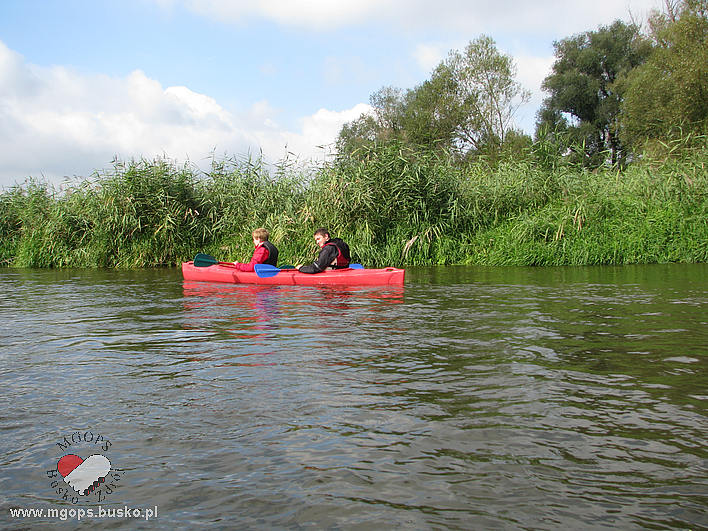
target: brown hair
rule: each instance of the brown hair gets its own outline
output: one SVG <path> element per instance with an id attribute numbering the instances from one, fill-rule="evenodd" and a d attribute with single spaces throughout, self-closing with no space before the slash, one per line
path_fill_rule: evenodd
<path id="1" fill-rule="evenodd" d="M 269 232 L 264 228 L 258 228 L 252 231 L 252 237 L 256 239 L 258 239 L 262 241 L 268 241 L 269 237 Z"/>
<path id="2" fill-rule="evenodd" d="M 314 232 L 313 236 L 321 235 L 322 236 L 330 236 L 330 235 L 329 231 L 325 228 L 319 228 Z"/>

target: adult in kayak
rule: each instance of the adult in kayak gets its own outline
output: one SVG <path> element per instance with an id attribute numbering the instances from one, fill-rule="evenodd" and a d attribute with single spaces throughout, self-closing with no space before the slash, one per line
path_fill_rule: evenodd
<path id="1" fill-rule="evenodd" d="M 341 269 L 348 268 L 351 260 L 349 247 L 341 238 L 331 238 L 328 230 L 324 228 L 319 228 L 314 233 L 314 240 L 321 249 L 317 258 L 312 264 L 295 266 L 301 273 L 318 273 L 330 269 Z"/>
<path id="2" fill-rule="evenodd" d="M 264 228 L 257 228 L 252 233 L 253 242 L 255 249 L 251 261 L 247 263 L 234 262 L 234 265 L 238 270 L 246 272 L 253 272 L 255 264 L 267 264 L 277 267 L 278 251 L 276 247 L 269 240 L 269 232 Z"/>

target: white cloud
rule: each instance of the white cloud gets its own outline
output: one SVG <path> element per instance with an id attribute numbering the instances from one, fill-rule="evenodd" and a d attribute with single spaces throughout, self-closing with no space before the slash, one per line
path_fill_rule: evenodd
<path id="1" fill-rule="evenodd" d="M 322 146 L 327 152 L 331 147 L 343 125 L 358 118 L 363 114 L 371 112 L 371 107 L 367 104 L 360 103 L 350 109 L 340 112 L 323 109 L 318 110 L 314 115 L 306 117 L 302 120 L 302 132 L 298 134 L 290 134 L 289 139 L 296 152 L 307 152 L 312 150 L 307 146 L 315 146 L 318 150 Z"/>
<path id="2" fill-rule="evenodd" d="M 455 0 L 424 4 L 421 0 L 415 21 L 421 24 L 437 10 L 439 14 L 436 24 L 447 26 L 451 29 L 461 29 L 466 28 L 474 34 L 482 33 L 489 34 L 503 33 L 563 37 L 580 32 L 594 29 L 600 25 L 606 25 L 617 19 L 628 20 L 631 13 L 641 21 L 651 9 L 661 9 L 662 0 L 596 0 L 590 3 L 573 1 L 561 2 L 554 0 L 537 0 L 533 2 L 522 0 L 477 0 L 473 1 Z"/>
<path id="3" fill-rule="evenodd" d="M 252 18 L 262 18 L 272 20 L 282 25 L 321 29 L 332 29 L 364 20 L 373 12 L 380 11 L 382 2 L 378 0 L 308 0 L 304 1 L 282 0 L 183 0 L 188 8 L 199 14 L 222 21 L 228 21 L 240 23 Z"/>
<path id="4" fill-rule="evenodd" d="M 416 62 L 423 72 L 431 72 L 445 57 L 447 53 L 451 48 L 438 44 L 421 43 L 417 45 L 413 53 L 413 56 Z"/>
<path id="5" fill-rule="evenodd" d="M 333 111 L 322 108 L 315 113 L 300 120 L 300 131 L 287 131 L 277 126 L 268 116 L 270 112 L 263 113 L 264 101 L 251 109 L 251 117 L 259 115 L 261 119 L 252 121 L 255 125 L 250 129 L 254 140 L 253 144 L 260 147 L 269 161 L 274 162 L 287 157 L 292 159 L 293 155 L 302 162 L 307 161 L 314 162 L 323 161 L 333 153 L 333 146 L 337 136 L 343 125 L 360 117 L 360 115 L 371 111 L 371 107 L 367 104 L 360 103 L 349 109 L 342 111 Z"/>
<path id="6" fill-rule="evenodd" d="M 471 34 L 504 32 L 564 36 L 594 28 L 601 24 L 607 24 L 618 18 L 627 20 L 631 13 L 641 21 L 651 9 L 661 9 L 663 0 L 596 0 L 592 2 L 559 2 L 555 0 L 538 0 L 531 2 L 524 0 L 441 0 L 437 2 L 425 0 L 263 0 L 181 0 L 191 11 L 217 20 L 241 23 L 254 18 L 272 20 L 279 25 L 319 30 L 335 30 L 345 26 L 353 26 L 365 21 L 369 23 L 376 22 L 410 28 L 425 28 L 432 24 L 441 29 L 463 30 Z M 177 0 L 152 0 L 159 4 L 172 6 Z"/>
<path id="7" fill-rule="evenodd" d="M 28 177 L 45 177 L 57 183 L 64 176 L 89 176 L 93 170 L 105 169 L 116 154 L 125 159 L 165 155 L 182 160 L 199 161 L 213 152 L 240 155 L 261 149 L 267 160 L 273 161 L 285 155 L 286 149 L 297 153 L 301 160 L 320 158 L 325 154 L 318 146 L 332 145 L 342 124 L 357 117 L 369 107 L 362 104 L 341 112 L 320 109 L 314 115 L 301 119 L 301 131 L 287 131 L 277 123 L 278 111 L 264 101 L 257 102 L 241 114 L 230 112 L 209 96 L 197 93 L 184 86 L 164 87 L 138 70 L 122 78 L 83 75 L 61 67 L 43 68 L 26 63 L 20 55 L 9 49 L 0 40 L 0 186 L 9 186 Z"/>

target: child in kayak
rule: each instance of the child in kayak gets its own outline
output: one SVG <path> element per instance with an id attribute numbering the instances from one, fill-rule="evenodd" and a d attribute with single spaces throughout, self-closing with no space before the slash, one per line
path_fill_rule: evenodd
<path id="1" fill-rule="evenodd" d="M 312 264 L 306 265 L 299 265 L 295 268 L 304 273 L 318 273 L 330 269 L 339 269 L 348 268 L 351 260 L 349 247 L 344 241 L 339 238 L 331 238 L 328 230 L 324 228 L 319 228 L 314 233 L 314 238 L 320 249 L 318 257 Z"/>
<path id="2" fill-rule="evenodd" d="M 253 272 L 255 264 L 268 264 L 277 267 L 278 249 L 269 241 L 269 232 L 264 228 L 257 228 L 252 233 L 253 242 L 255 249 L 251 261 L 247 263 L 234 262 L 234 265 L 238 270 L 246 272 Z"/>

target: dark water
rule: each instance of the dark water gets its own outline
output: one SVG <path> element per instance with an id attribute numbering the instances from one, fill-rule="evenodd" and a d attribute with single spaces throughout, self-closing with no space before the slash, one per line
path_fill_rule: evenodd
<path id="1" fill-rule="evenodd" d="M 124 272 L 0 270 L 0 384 L 4 398 L 0 416 L 0 527 L 133 528 L 342 529 L 698 529 L 708 527 L 707 421 L 708 385 L 708 264 L 601 268 L 411 268 L 404 288 L 343 289 L 239 286 L 183 282 L 177 270 Z M 56 473 L 58 459 L 66 454 L 107 456 L 114 470 L 93 493 L 78 497 Z M 64 509 L 53 517 L 12 518 L 10 508 Z M 100 508 L 116 517 L 87 518 L 86 511 Z M 125 507 L 142 511 L 139 518 L 117 517 Z M 143 516 L 157 505 L 158 515 L 146 522 Z"/>

